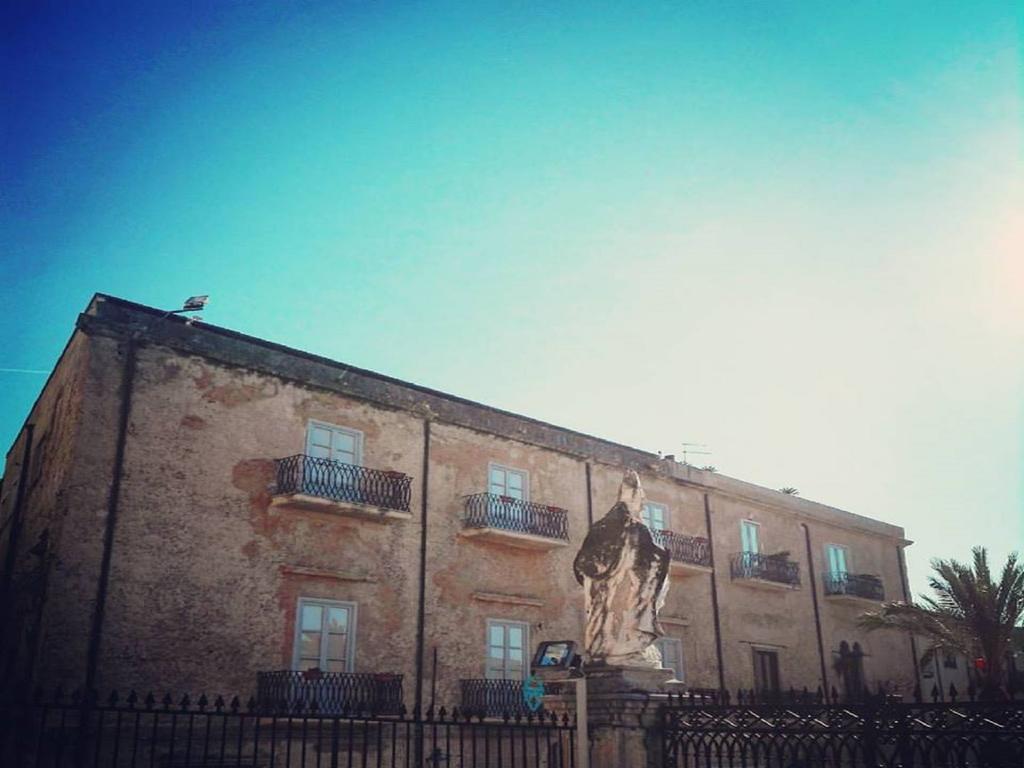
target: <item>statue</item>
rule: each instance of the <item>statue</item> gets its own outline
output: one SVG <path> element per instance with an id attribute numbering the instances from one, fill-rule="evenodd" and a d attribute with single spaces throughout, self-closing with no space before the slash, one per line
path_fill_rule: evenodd
<path id="1" fill-rule="evenodd" d="M 574 561 L 574 571 L 577 581 L 584 587 L 586 604 L 585 651 L 589 662 L 617 666 L 661 668 L 661 657 L 653 642 L 664 633 L 658 620 L 658 613 L 664 603 L 668 588 L 669 552 L 655 543 L 651 532 L 640 517 L 645 497 L 636 471 L 628 471 L 620 485 L 619 500 L 602 519 L 592 526 Z"/>

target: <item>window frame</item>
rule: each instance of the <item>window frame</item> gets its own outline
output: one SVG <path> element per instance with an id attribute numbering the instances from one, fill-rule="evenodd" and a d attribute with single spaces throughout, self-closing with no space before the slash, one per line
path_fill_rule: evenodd
<path id="1" fill-rule="evenodd" d="M 488 617 L 485 622 L 483 673 L 484 679 L 511 680 L 526 680 L 529 674 L 531 653 L 530 638 L 530 626 L 529 622 L 516 619 L 494 618 Z M 491 645 L 490 638 L 492 626 L 504 626 L 506 634 L 508 628 L 513 626 L 521 628 L 523 632 L 523 645 L 522 650 L 523 656 L 521 677 L 517 678 L 502 677 L 498 678 L 492 678 L 488 676 L 489 671 L 488 667 L 490 658 L 489 651 Z M 506 654 L 503 658 L 503 665 L 507 671 L 508 656 L 507 655 L 508 646 L 507 643 L 504 647 Z"/>
<path id="2" fill-rule="evenodd" d="M 358 604 L 354 602 L 312 597 L 299 596 L 296 601 L 293 641 L 293 648 L 291 670 L 299 671 L 301 650 L 302 612 L 304 605 L 314 604 L 326 607 L 344 608 L 349 611 L 348 632 L 348 640 L 346 650 L 346 667 L 345 674 L 355 672 L 357 627 L 358 623 Z M 321 637 L 320 660 L 323 661 L 325 652 L 323 622 L 321 628 Z M 326 674 L 328 670 L 320 668 Z"/>
<path id="3" fill-rule="evenodd" d="M 333 431 L 347 433 L 355 439 L 355 463 L 351 466 L 364 466 L 365 434 L 360 430 L 346 426 L 314 419 L 307 420 L 303 453 L 310 456 L 310 443 L 313 426 Z M 332 439 L 332 453 L 333 451 L 333 437 Z M 332 458 L 328 460 L 337 461 Z"/>
<path id="4" fill-rule="evenodd" d="M 642 506 L 641 513 L 641 519 L 651 532 L 660 531 L 672 530 L 669 521 L 669 508 L 667 504 L 650 501 L 645 501 Z M 645 513 L 650 508 L 660 508 L 662 515 L 662 528 L 654 528 L 645 518 Z"/>
<path id="5" fill-rule="evenodd" d="M 753 670 L 753 674 L 754 690 L 759 693 L 778 694 L 783 690 L 781 667 L 781 656 L 777 647 L 771 647 L 755 645 L 751 647 L 751 658 Z M 775 685 L 774 689 L 762 688 L 758 685 L 759 681 L 758 676 L 758 654 L 771 655 L 774 657 L 774 681 Z"/>
<path id="6" fill-rule="evenodd" d="M 740 520 L 740 549 L 743 554 L 760 554 L 764 551 L 761 533 L 762 524 L 753 520 L 744 518 Z M 754 527 L 755 532 L 756 544 L 756 548 L 752 550 L 745 549 L 744 542 L 744 531 L 747 525 Z"/>
<path id="7" fill-rule="evenodd" d="M 498 469 L 506 473 L 513 472 L 523 476 L 523 502 L 530 502 L 530 474 L 528 470 L 518 468 L 493 461 L 489 461 L 487 468 L 486 488 L 489 495 L 491 492 L 491 473 L 494 469 Z M 508 484 L 506 475 L 506 481 L 505 486 L 507 491 Z"/>
<path id="8" fill-rule="evenodd" d="M 850 548 L 845 545 L 826 543 L 824 546 L 826 570 L 829 575 L 834 578 L 838 576 L 849 574 L 853 572 L 851 564 Z M 832 570 L 831 559 L 831 549 L 841 550 L 843 553 L 843 564 L 846 571 L 840 572 L 836 572 Z"/>
<path id="9" fill-rule="evenodd" d="M 674 680 L 685 682 L 686 676 L 686 663 L 682 639 L 678 637 L 662 636 L 655 641 L 659 651 L 662 655 L 662 667 L 665 668 L 665 655 L 661 645 L 664 644 L 674 644 L 679 662 L 679 669 L 673 669 L 674 673 Z"/>

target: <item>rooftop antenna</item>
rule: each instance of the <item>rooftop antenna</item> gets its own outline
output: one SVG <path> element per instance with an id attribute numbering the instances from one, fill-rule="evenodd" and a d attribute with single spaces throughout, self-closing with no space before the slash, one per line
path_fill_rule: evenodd
<path id="1" fill-rule="evenodd" d="M 684 464 L 688 464 L 688 455 L 711 455 L 713 452 L 706 450 L 700 450 L 709 447 L 705 444 L 701 444 L 685 442 L 681 444 L 682 446 L 682 461 Z"/>

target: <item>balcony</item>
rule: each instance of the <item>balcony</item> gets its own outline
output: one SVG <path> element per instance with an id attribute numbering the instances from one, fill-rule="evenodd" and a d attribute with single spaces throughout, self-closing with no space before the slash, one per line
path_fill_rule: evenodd
<path id="1" fill-rule="evenodd" d="M 565 509 L 528 502 L 510 497 L 485 493 L 466 496 L 463 536 L 493 541 L 520 548 L 544 550 L 568 546 L 568 514 Z"/>
<path id="2" fill-rule="evenodd" d="M 316 510 L 361 515 L 376 518 L 410 519 L 411 478 L 400 472 L 374 469 L 301 454 L 275 460 L 276 470 L 276 484 L 272 504 L 276 506 L 290 506 Z"/>
<path id="3" fill-rule="evenodd" d="M 794 589 L 800 586 L 799 564 L 789 560 L 786 553 L 770 555 L 743 551 L 732 556 L 730 566 L 732 580 L 749 585 L 770 588 Z"/>
<path id="4" fill-rule="evenodd" d="M 403 676 L 396 674 L 341 673 L 327 673 L 314 669 L 303 672 L 288 670 L 257 672 L 257 700 L 259 708 L 264 711 L 307 711 L 315 707 L 316 712 L 333 714 L 354 710 L 384 714 L 397 714 L 403 702 Z"/>
<path id="5" fill-rule="evenodd" d="M 712 572 L 709 541 L 705 538 L 686 536 L 667 530 L 653 530 L 652 534 L 656 543 L 670 552 L 670 573 L 679 576 L 685 576 Z"/>
<path id="6" fill-rule="evenodd" d="M 839 600 L 848 599 L 854 600 L 881 601 L 885 600 L 884 589 L 880 576 L 869 574 L 852 574 L 844 572 L 835 573 L 828 572 L 823 575 L 825 596 Z"/>
<path id="7" fill-rule="evenodd" d="M 460 709 L 463 713 L 476 716 L 497 718 L 506 716 L 513 717 L 517 714 L 526 715 L 528 711 L 523 698 L 523 682 L 518 680 L 463 679 L 460 681 L 461 695 L 461 704 Z"/>

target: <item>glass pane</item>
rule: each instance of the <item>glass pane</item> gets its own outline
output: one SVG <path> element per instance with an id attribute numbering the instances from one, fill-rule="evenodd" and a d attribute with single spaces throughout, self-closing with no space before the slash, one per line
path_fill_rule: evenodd
<path id="1" fill-rule="evenodd" d="M 315 458 L 330 459 L 330 449 L 326 446 L 311 445 L 308 448 L 308 455 Z"/>
<path id="2" fill-rule="evenodd" d="M 498 646 L 490 645 L 489 648 L 488 656 L 493 659 L 504 659 L 505 651 L 503 646 Z"/>
<path id="3" fill-rule="evenodd" d="M 491 645 L 504 646 L 505 642 L 504 637 L 504 628 L 500 625 L 492 624 L 489 629 L 489 641 Z"/>
<path id="4" fill-rule="evenodd" d="M 331 432 L 324 428 L 316 426 L 312 426 L 310 430 L 310 444 L 313 446 L 330 448 L 331 443 Z"/>
<path id="5" fill-rule="evenodd" d="M 512 648 L 522 648 L 523 644 L 523 632 L 521 627 L 515 626 L 510 626 L 508 629 L 508 645 Z"/>
<path id="6" fill-rule="evenodd" d="M 297 666 L 298 671 L 303 671 L 319 667 L 319 658 L 307 658 L 303 657 L 299 659 L 298 668 Z"/>
<path id="7" fill-rule="evenodd" d="M 507 475 L 507 483 L 510 490 L 521 490 L 523 487 L 523 475 L 517 472 L 509 472 Z"/>
<path id="8" fill-rule="evenodd" d="M 355 436 L 345 432 L 338 431 L 334 433 L 334 444 L 336 450 L 352 453 L 355 451 L 356 441 Z"/>
<path id="9" fill-rule="evenodd" d="M 512 662 L 517 662 L 521 665 L 523 658 L 522 648 L 510 648 L 508 652 L 508 659 Z"/>
<path id="10" fill-rule="evenodd" d="M 348 609 L 340 607 L 328 607 L 328 626 L 327 628 L 329 632 L 346 632 L 348 627 Z"/>
<path id="11" fill-rule="evenodd" d="M 499 468 L 492 467 L 490 470 L 490 484 L 493 486 L 498 486 L 504 488 L 505 484 L 505 474 L 503 470 Z"/>
<path id="12" fill-rule="evenodd" d="M 321 631 L 322 626 L 322 606 L 313 604 L 306 604 L 302 606 L 301 630 Z"/>
<path id="13" fill-rule="evenodd" d="M 347 658 L 347 634 L 329 634 L 327 637 L 327 657 L 328 661 L 345 661 Z"/>
<path id="14" fill-rule="evenodd" d="M 308 632 L 304 631 L 300 633 L 300 646 L 299 653 L 301 659 L 307 657 L 319 659 L 321 634 L 320 632 Z"/>
<path id="15" fill-rule="evenodd" d="M 347 672 L 347 663 L 343 660 L 333 660 L 329 659 L 326 663 L 326 672 Z"/>

